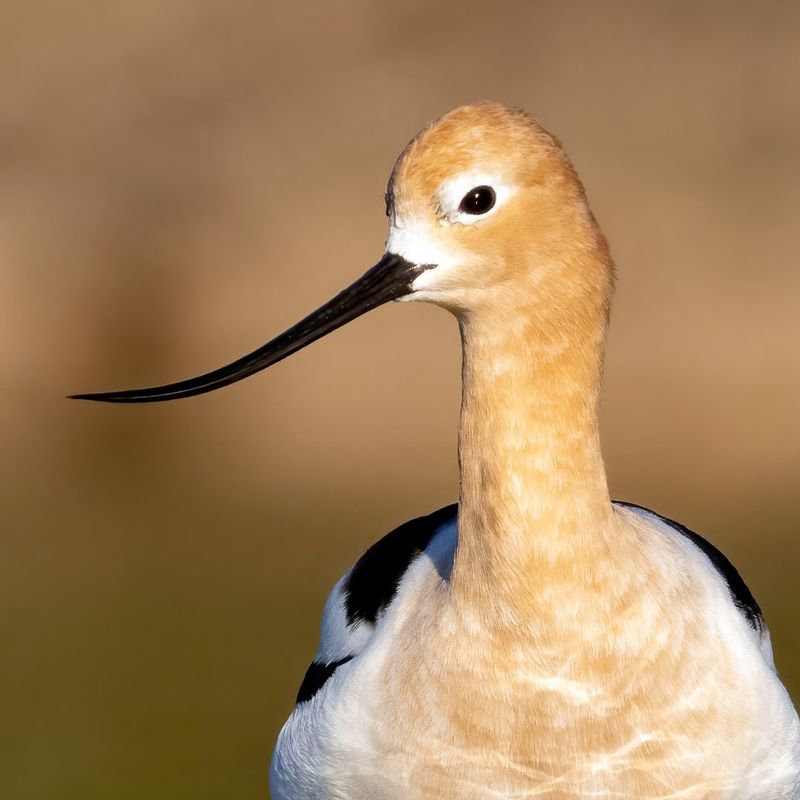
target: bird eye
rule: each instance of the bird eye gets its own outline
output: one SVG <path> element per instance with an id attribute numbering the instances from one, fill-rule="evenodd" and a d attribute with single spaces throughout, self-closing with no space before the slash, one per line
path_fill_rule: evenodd
<path id="1" fill-rule="evenodd" d="M 478 215 L 486 213 L 495 205 L 496 197 L 494 190 L 489 186 L 483 185 L 471 189 L 463 198 L 459 206 L 459 211 L 472 215 Z"/>

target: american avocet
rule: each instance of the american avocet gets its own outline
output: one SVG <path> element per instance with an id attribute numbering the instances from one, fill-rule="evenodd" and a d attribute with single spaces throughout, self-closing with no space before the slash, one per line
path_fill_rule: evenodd
<path id="1" fill-rule="evenodd" d="M 597 405 L 614 269 L 604 238 L 587 204 L 584 190 L 559 143 L 523 112 L 491 102 L 457 108 L 421 132 L 400 155 L 386 191 L 390 227 L 385 256 L 360 279 L 298 324 L 248 356 L 201 377 L 157 388 L 81 396 L 111 402 L 148 402 L 195 395 L 232 383 L 270 365 L 388 300 L 426 301 L 445 307 L 458 318 L 463 346 L 463 396 L 459 434 L 460 502 L 402 525 L 370 548 L 335 586 L 325 606 L 320 647 L 300 687 L 296 706 L 280 735 L 270 767 L 274 800 L 402 800 L 513 798 L 792 798 L 800 796 L 800 728 L 795 710 L 774 669 L 770 640 L 758 606 L 734 567 L 710 544 L 681 525 L 635 505 L 610 501 L 597 431 Z"/>

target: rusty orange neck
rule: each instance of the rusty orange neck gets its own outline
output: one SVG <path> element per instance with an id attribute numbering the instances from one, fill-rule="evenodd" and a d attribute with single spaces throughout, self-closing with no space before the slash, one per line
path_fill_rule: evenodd
<path id="1" fill-rule="evenodd" d="M 531 587 L 564 572 L 577 576 L 590 568 L 599 551 L 608 551 L 607 533 L 613 528 L 613 515 L 600 448 L 597 417 L 606 325 L 604 305 L 581 309 L 580 325 L 561 318 L 542 319 L 532 307 L 467 313 L 460 316 L 463 351 L 463 389 L 459 445 L 461 488 L 458 547 L 452 577 L 452 591 L 468 596 L 480 595 L 484 603 L 488 591 L 511 597 L 528 595 Z"/>

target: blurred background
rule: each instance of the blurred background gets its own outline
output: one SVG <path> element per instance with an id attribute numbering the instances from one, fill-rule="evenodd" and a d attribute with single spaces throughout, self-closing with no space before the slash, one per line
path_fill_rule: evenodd
<path id="1" fill-rule="evenodd" d="M 157 406 L 115 407 L 65 401 L 66 393 L 150 385 L 200 373 L 250 350 L 324 301 L 379 258 L 385 235 L 383 188 L 396 155 L 420 126 L 457 104 L 486 97 L 525 106 L 565 142 L 612 245 L 620 275 L 608 356 L 603 412 L 604 443 L 613 494 L 648 505 L 700 531 L 731 556 L 765 608 L 782 676 L 800 701 L 799 562 L 800 394 L 800 94 L 800 5 L 788 2 L 403 2 L 284 3 L 214 0 L 120 3 L 5 0 L 0 9 L 0 629 L 0 796 L 5 800 L 266 797 L 270 751 L 316 645 L 321 608 L 329 588 L 365 547 L 397 523 L 456 499 L 459 349 L 455 322 L 438 308 L 386 306 L 255 379 L 195 400 Z"/>

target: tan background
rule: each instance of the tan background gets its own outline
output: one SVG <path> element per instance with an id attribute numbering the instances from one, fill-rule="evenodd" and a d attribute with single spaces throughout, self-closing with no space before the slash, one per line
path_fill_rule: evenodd
<path id="1" fill-rule="evenodd" d="M 371 541 L 399 521 L 455 499 L 459 351 L 454 321 L 436 308 L 397 306 L 380 310 L 264 375 L 212 396 L 154 407 L 105 407 L 62 400 L 68 392 L 143 386 L 204 371 L 251 349 L 323 301 L 378 258 L 385 233 L 382 192 L 394 158 L 410 136 L 431 118 L 464 101 L 489 97 L 525 106 L 561 137 L 576 163 L 621 269 L 604 394 L 603 434 L 614 495 L 647 504 L 703 532 L 733 557 L 765 608 L 784 680 L 800 696 L 797 487 L 800 476 L 800 236 L 800 5 L 793 3 L 354 2 L 321 4 L 216 1 L 121 3 L 6 0 L 0 10 L 0 525 L 0 796 L 3 800 L 265 798 L 269 753 L 315 645 L 320 608 L 332 582 Z"/>

